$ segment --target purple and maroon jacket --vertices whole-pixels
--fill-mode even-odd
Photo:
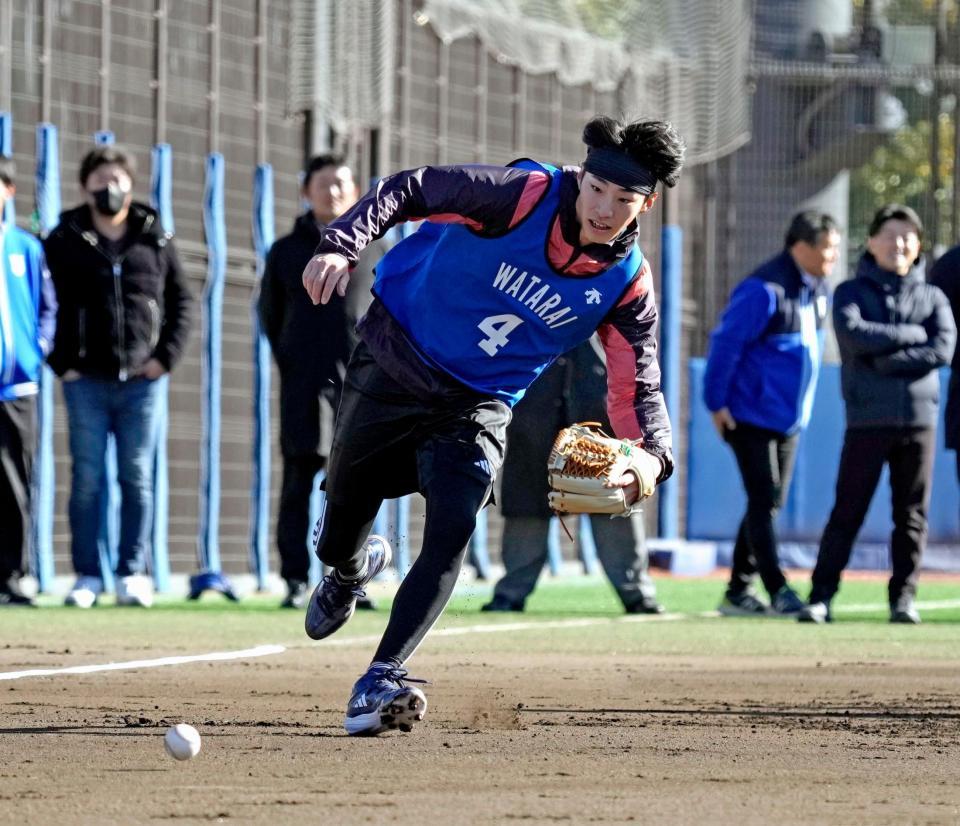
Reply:
[[[424,220],[463,224],[481,236],[496,237],[512,230],[535,208],[549,186],[549,174],[510,167],[457,165],[407,170],[384,178],[351,209],[326,227],[316,253],[339,253],[354,265],[362,248],[400,222]],[[672,469],[670,424],[661,392],[656,338],[658,317],[650,268],[645,258],[634,280],[597,330],[608,361],[608,416],[618,438],[642,440],[645,448],[665,460],[665,479]],[[564,167],[558,208],[547,243],[548,256],[555,269],[572,277],[594,275],[627,256],[639,233],[635,222],[612,245],[596,244],[580,246],[575,204],[579,191],[577,167]],[[381,366],[397,380],[423,375],[423,361],[380,301],[376,299],[357,330]]]

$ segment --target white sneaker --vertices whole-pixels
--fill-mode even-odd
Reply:
[[[99,595],[103,592],[103,581],[98,577],[80,575],[65,599],[65,605],[86,609],[92,607],[97,603]]]
[[[132,575],[126,577],[118,578],[116,585],[116,604],[120,606],[132,606],[148,608],[152,606],[154,599],[154,591],[153,584],[150,578],[144,575]]]

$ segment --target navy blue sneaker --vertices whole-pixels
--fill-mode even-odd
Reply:
[[[308,636],[315,640],[320,640],[334,633],[350,619],[355,611],[357,600],[366,596],[364,589],[367,584],[390,564],[392,557],[391,547],[385,538],[372,534],[363,545],[367,555],[367,570],[363,577],[355,581],[343,581],[335,571],[325,576],[316,587],[309,601],[305,619],[305,630]]]
[[[804,608],[804,603],[796,593],[788,585],[783,585],[772,598],[771,611],[775,614],[783,617],[796,618]]]
[[[409,682],[427,683],[426,681],[408,677],[406,669],[375,663],[354,685],[348,705],[344,726],[348,734],[354,736],[372,736],[394,728],[404,732],[411,731],[414,723],[422,721],[427,707],[426,697],[419,688],[405,684]]]

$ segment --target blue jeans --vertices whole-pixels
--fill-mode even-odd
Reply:
[[[121,494],[121,502],[117,576],[123,577],[144,572],[146,554],[150,545],[153,502],[153,461],[155,442],[154,412],[159,393],[159,383],[141,378],[125,381],[82,377],[62,384],[69,425],[69,443],[72,461],[72,474],[69,513],[72,561],[77,575],[101,577],[98,547],[98,535],[101,518],[100,504],[102,491],[106,484],[105,454],[109,432],[113,433],[116,441],[118,478]]]

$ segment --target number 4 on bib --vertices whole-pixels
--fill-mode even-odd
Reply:
[[[479,330],[489,337],[478,342],[478,346],[491,356],[495,356],[500,348],[508,344],[508,335],[523,322],[522,318],[512,314],[500,314],[486,317],[477,325]]]

